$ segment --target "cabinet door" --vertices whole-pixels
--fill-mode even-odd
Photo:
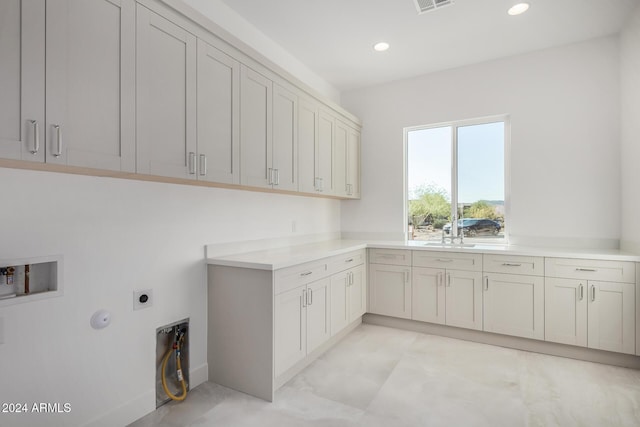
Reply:
[[[413,267],[412,272],[412,297],[411,301],[412,307],[412,319],[420,321],[444,324],[446,319],[445,314],[445,309],[446,305],[444,279],[445,279],[445,270],[440,269]]]
[[[330,289],[331,281],[327,278],[311,284],[307,286],[307,353],[310,353],[330,338],[331,334],[330,311]]]
[[[299,191],[307,193],[312,193],[316,192],[316,162],[315,160],[317,156],[316,151],[318,147],[317,141],[318,123],[318,109],[317,104],[303,97],[299,98],[298,119],[298,177]]]
[[[198,179],[207,181],[234,184],[238,184],[240,180],[239,165],[239,74],[240,66],[239,62],[198,38],[197,71],[197,133]]]
[[[332,336],[339,332],[348,325],[350,319],[349,298],[348,294],[349,290],[349,280],[350,276],[348,270],[334,275],[330,279],[331,314],[331,334]]]
[[[0,6],[0,157],[43,162],[45,158],[44,135],[45,55],[45,0],[2,0]]]
[[[275,338],[275,376],[280,375],[306,355],[306,291],[303,286],[302,288],[298,288],[276,295],[274,300],[275,322],[274,334]]]
[[[360,143],[361,145],[360,131],[352,128],[349,128],[347,143],[347,163],[346,167],[347,173],[346,179],[347,185],[347,196],[354,198],[360,198]]]
[[[51,163],[120,171],[134,172],[135,168],[135,18],[134,3],[128,0],[47,0],[46,52],[46,162]]]
[[[271,187],[273,182],[272,162],[272,82],[260,74],[241,64],[240,143],[240,162],[241,184],[256,187]]]
[[[349,128],[343,123],[336,119],[332,153],[332,186],[334,194],[338,196],[347,196],[347,141],[349,132]]]
[[[545,278],[545,341],[582,346],[587,346],[587,281],[575,279]]]
[[[631,354],[635,354],[635,285],[630,283],[620,283],[588,281],[588,347],[597,349]]]
[[[482,275],[478,272],[447,270],[445,279],[446,283],[446,325],[472,329],[482,330]]]
[[[366,312],[366,281],[364,265],[361,265],[350,270],[349,300],[350,312],[349,320],[351,322],[355,320]]]
[[[409,267],[374,264],[370,264],[369,279],[369,284],[370,312],[383,315],[411,319],[411,272]]]
[[[298,172],[297,155],[298,137],[297,133],[298,113],[298,96],[274,83],[273,91],[273,164],[272,166],[275,170],[275,177],[274,188],[294,191],[298,191]]]
[[[321,109],[320,108],[319,113],[318,142],[318,146],[316,160],[316,177],[317,181],[316,186],[319,192],[326,194],[333,194],[332,181],[332,154],[334,134],[335,121],[332,115]]]
[[[196,168],[196,38],[185,30],[142,6],[138,4],[137,9],[137,148],[137,173],[183,178],[195,178]]]
[[[535,339],[544,339],[544,279],[540,277],[523,275],[501,274],[489,274],[485,275],[483,302],[484,330],[490,332]]]

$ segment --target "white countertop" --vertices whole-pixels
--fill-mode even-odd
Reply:
[[[472,247],[449,246],[447,247],[426,245],[424,241],[379,241],[329,240],[316,243],[218,256],[207,258],[207,264],[265,270],[276,270],[324,258],[343,254],[351,251],[368,248],[393,249],[399,249],[494,254],[575,258],[640,262],[640,256],[618,250],[596,249],[530,247],[510,245],[477,244]]]

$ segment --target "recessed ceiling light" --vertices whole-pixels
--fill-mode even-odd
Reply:
[[[518,3],[509,8],[508,13],[509,15],[514,16],[519,15],[527,11],[530,7],[529,3]]]
[[[375,51],[382,52],[388,50],[390,46],[388,43],[384,42],[378,42],[380,43],[376,43],[373,47]]]

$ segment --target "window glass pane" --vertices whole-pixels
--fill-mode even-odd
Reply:
[[[443,226],[451,221],[451,180],[452,126],[424,129],[407,132],[407,162],[408,210],[409,238],[417,240],[441,240]]]
[[[466,239],[474,240],[481,239],[503,239],[505,234],[504,202],[505,198],[504,189],[504,146],[505,136],[504,122],[491,123],[457,127],[457,169],[458,193],[457,200],[459,216],[458,226],[462,228]]]

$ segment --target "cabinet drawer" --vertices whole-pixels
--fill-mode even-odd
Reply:
[[[413,251],[413,266],[462,270],[471,271],[482,271],[482,254],[477,254],[450,252],[440,252],[419,250],[421,251]]]
[[[545,275],[548,277],[594,280],[614,282],[618,282],[635,283],[635,263],[622,261],[597,260],[583,259],[553,258],[545,258]]]
[[[540,276],[544,276],[544,257],[515,256],[505,255],[486,255],[485,253],[483,260],[483,268],[485,272],[517,274]]]
[[[327,259],[327,266],[328,274],[334,274],[347,269],[363,264],[365,260],[365,251],[364,249],[333,257]]]
[[[411,264],[411,251],[407,250],[378,249],[369,249],[369,263],[393,265],[410,266]]]
[[[274,278],[275,280],[274,287],[276,295],[295,288],[315,281],[327,276],[328,274],[326,260],[316,261],[303,264],[274,271]]]

